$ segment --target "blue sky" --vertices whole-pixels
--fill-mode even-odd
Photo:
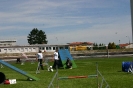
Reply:
[[[120,43],[127,43],[132,40],[131,19],[130,4],[130,0],[0,0],[0,39],[3,40],[13,39],[17,40],[17,44],[20,45],[26,45],[28,44],[27,39],[27,37],[30,32],[33,28],[38,28],[39,30],[43,30],[46,34],[47,36],[48,44],[64,44],[72,42],[83,42],[102,43],[107,44],[110,42],[114,42],[118,44],[120,39]]]

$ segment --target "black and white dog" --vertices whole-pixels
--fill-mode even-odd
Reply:
[[[52,66],[49,66],[48,71],[53,72],[53,70]]]

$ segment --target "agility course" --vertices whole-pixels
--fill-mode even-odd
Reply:
[[[102,87],[106,88],[110,88],[109,84],[107,82],[98,69],[98,65],[96,62],[96,74],[92,75],[82,76],[73,76],[59,77],[58,73],[59,75],[58,70],[59,69],[57,69],[55,74],[52,79],[48,87],[49,88],[54,88],[53,83],[54,80],[56,80],[56,84],[57,82],[56,87],[59,88],[59,80],[63,80],[74,79],[89,78],[94,77],[97,79],[96,82],[97,88],[104,88]],[[101,83],[99,81],[99,77],[101,77],[102,78]],[[103,87],[103,85],[104,85],[104,86]]]
[[[39,80],[39,79],[33,76],[22,70],[6,62],[2,60],[0,60],[0,64],[2,64],[15,71],[25,76],[29,79],[29,78],[35,81]]]
[[[59,77],[80,76],[96,75],[96,61],[98,64],[98,69],[108,83],[110,87],[111,88],[133,88],[132,82],[131,82],[133,78],[133,75],[130,73],[122,71],[122,62],[125,61],[132,61],[133,58],[131,57],[114,57],[112,58],[81,58],[75,59],[74,57],[75,64],[76,62],[77,68],[75,69],[58,69],[58,75]],[[40,88],[47,88],[56,72],[56,70],[55,70],[52,72],[47,71],[47,67],[44,67],[44,70],[40,72],[42,73],[36,75],[35,73],[37,65],[37,62],[34,63],[36,64],[31,64],[30,62],[26,62],[25,65],[18,64],[14,63],[9,63],[12,65],[18,68],[22,69],[28,73],[32,74],[30,75],[35,75],[36,77],[40,79],[41,80],[35,81],[26,81],[25,78],[28,78],[3,65],[4,67],[5,68],[0,68],[0,71],[4,73],[5,74],[7,78],[11,78],[11,79],[15,78],[17,79],[17,83],[14,85],[0,85],[1,88],[8,88],[6,87],[13,88],[26,88],[24,87],[31,88],[37,88],[38,85],[39,87]],[[58,84],[60,88],[97,88],[97,78],[95,77],[90,77],[88,78],[82,78],[66,79],[58,80]],[[53,84],[54,88],[57,84],[56,79],[58,77],[55,77]],[[101,79],[100,73],[98,78],[99,80],[99,84],[101,84],[102,77]],[[49,62],[49,65],[52,65],[53,63],[54,62]],[[50,87],[52,88],[52,86]],[[104,86],[103,88],[105,88]]]

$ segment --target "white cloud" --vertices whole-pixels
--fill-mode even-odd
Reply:
[[[6,3],[9,7],[7,9],[7,6],[3,4],[3,5],[0,4],[3,8],[3,10],[0,10],[0,15],[1,13],[0,20],[1,18],[0,25],[0,30],[5,32],[6,34],[0,33],[2,39],[3,38],[8,38],[8,37],[12,38],[16,37],[18,41],[19,44],[27,44],[27,35],[33,28],[37,28],[46,32],[48,39],[49,43],[52,44],[58,43],[65,44],[69,42],[80,41],[85,41],[96,42],[101,43],[101,42],[105,43],[112,42],[118,42],[118,40],[121,40],[121,42],[125,42],[128,40],[125,36],[129,35],[131,40],[131,30],[130,13],[118,15],[119,9],[118,10],[114,11],[110,9],[117,8],[117,6],[121,6],[121,4],[118,4],[123,2],[127,3],[130,1],[124,1],[118,0],[120,1],[113,0],[109,1],[105,0],[56,0],[25,0],[20,2],[18,0],[14,3],[8,2],[8,4]],[[10,34],[9,36],[7,32],[17,31],[17,34],[16,34],[8,33]],[[127,10],[128,9],[123,9],[123,14],[125,10],[126,12]],[[106,8],[111,10],[109,12],[108,9],[106,12]],[[110,14],[110,12],[111,11],[115,13]],[[4,6],[5,8],[6,6],[6,10],[4,10]],[[56,36],[58,38],[58,42],[56,38]]]

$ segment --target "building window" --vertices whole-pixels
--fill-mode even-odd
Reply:
[[[48,47],[46,47],[46,50],[48,50]]]
[[[19,47],[17,50],[20,51]]]
[[[65,48],[66,49],[68,49],[67,45]]]
[[[32,51],[32,48],[29,48],[30,51]]]
[[[22,47],[21,49],[22,53],[24,50]]]
[[[60,47],[60,49],[63,49],[63,47]]]
[[[13,50],[11,49],[7,49],[11,52]]]
[[[25,48],[25,51],[28,51],[28,48]]]
[[[5,52],[7,52],[7,49],[4,49]]]
[[[58,47],[55,48],[58,49]]]
[[[51,47],[49,47],[49,50],[51,50]]]
[[[44,47],[41,49],[44,50]]]
[[[55,47],[53,47],[53,50],[55,50]]]

